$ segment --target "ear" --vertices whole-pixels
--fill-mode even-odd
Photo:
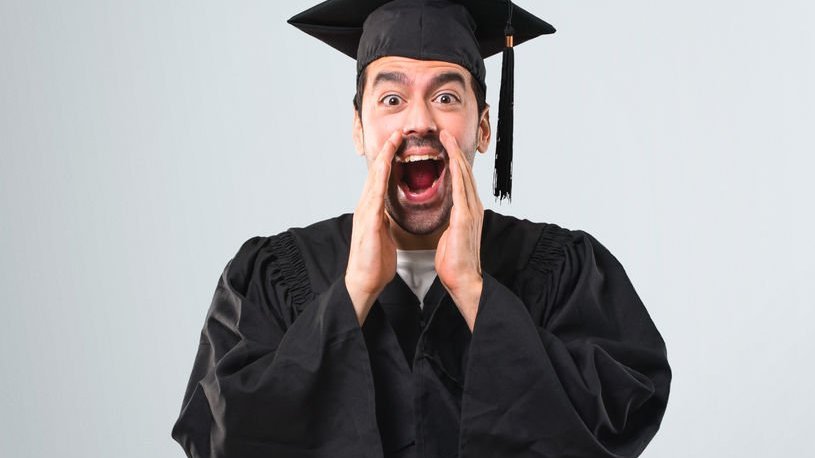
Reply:
[[[486,105],[485,109],[479,121],[478,133],[477,140],[478,138],[477,149],[481,154],[486,153],[490,142],[491,136],[491,130],[489,118],[489,105]]]
[[[357,155],[364,156],[364,148],[363,131],[361,119],[358,111],[355,107],[353,110],[353,121],[352,134],[355,147]]]

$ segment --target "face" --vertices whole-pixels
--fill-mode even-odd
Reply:
[[[447,155],[439,139],[440,130],[445,130],[455,137],[468,161],[472,164],[475,151],[485,152],[489,144],[490,132],[488,109],[479,115],[469,72],[461,66],[447,62],[427,61],[388,56],[370,63],[366,68],[367,76],[360,113],[355,112],[354,137],[357,152],[365,156],[369,164],[376,158],[388,137],[397,130],[403,134],[403,141],[397,152],[392,167],[385,204],[386,211],[392,220],[408,233],[416,235],[426,235],[436,233],[447,226],[453,202],[452,190]]]

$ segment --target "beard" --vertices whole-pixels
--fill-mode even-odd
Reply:
[[[444,195],[441,205],[435,204],[424,205],[404,204],[398,199],[396,186],[390,186],[385,201],[385,209],[391,219],[406,232],[414,235],[423,236],[433,234],[448,225],[453,205],[451,184],[446,176],[443,184],[443,189],[439,189]]]
[[[406,232],[418,236],[424,236],[432,234],[443,229],[448,225],[453,205],[452,183],[449,168],[449,160],[445,149],[436,133],[432,133],[425,135],[411,135],[405,137],[396,152],[397,157],[409,149],[421,147],[430,148],[443,156],[445,161],[445,172],[438,189],[441,199],[434,202],[418,204],[399,199],[399,187],[392,171],[385,200],[385,209],[391,219]],[[470,162],[475,149],[475,141],[469,149],[462,149]]]

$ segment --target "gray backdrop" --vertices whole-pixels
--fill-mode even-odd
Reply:
[[[0,0],[0,291],[2,315],[0,338],[0,455],[4,457],[181,457],[181,449],[170,439],[208,305],[222,267],[248,236],[270,234],[353,210],[367,169],[350,142],[354,62],[285,24],[285,19],[311,5],[311,1]],[[477,159],[475,173],[487,208],[594,233],[621,260],[667,342],[675,377],[665,421],[645,457],[800,457],[808,453],[815,406],[810,388],[813,359],[811,282],[814,272],[812,195],[815,57],[815,4],[811,1],[519,1],[520,5],[554,23],[560,32],[517,48],[515,196],[511,205],[496,206],[490,195],[492,152]],[[488,101],[496,107],[500,58],[488,60]]]

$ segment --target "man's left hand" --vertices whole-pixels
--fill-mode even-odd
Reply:
[[[441,131],[440,139],[446,150],[448,158],[448,169],[452,183],[453,203],[448,227],[439,240],[435,260],[435,268],[440,280],[451,296],[472,332],[483,286],[480,253],[480,247],[483,219],[483,206],[478,196],[470,163],[466,159],[455,138],[446,131]]]

